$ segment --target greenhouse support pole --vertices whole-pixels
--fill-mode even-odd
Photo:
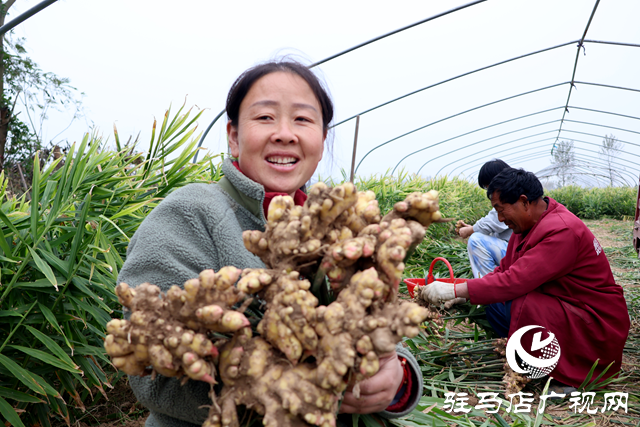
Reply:
[[[354,141],[352,158],[351,169],[350,178],[350,182],[354,183],[355,162],[356,158],[357,144],[359,129],[360,114],[356,118],[356,123]]]
[[[25,12],[17,17],[6,24],[0,27],[0,36],[12,29],[27,19],[49,6],[58,0],[45,0]]]

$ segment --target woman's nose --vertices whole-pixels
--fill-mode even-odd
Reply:
[[[271,138],[272,142],[287,143],[294,143],[298,142],[298,138],[294,131],[292,124],[285,120],[278,121],[277,127]]]

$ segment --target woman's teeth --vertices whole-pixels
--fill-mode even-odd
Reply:
[[[290,157],[270,157],[266,159],[268,160],[267,161],[271,163],[282,164],[293,164],[297,162],[296,158]]]

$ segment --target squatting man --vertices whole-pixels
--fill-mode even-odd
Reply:
[[[506,338],[524,326],[538,325],[555,334],[563,353],[557,365],[550,375],[558,382],[554,385],[562,392],[570,392],[582,383],[595,361],[600,360],[592,376],[596,379],[608,365],[613,363],[602,379],[615,375],[620,369],[623,349],[629,332],[630,320],[622,288],[615,283],[610,266],[601,245],[584,223],[561,204],[549,197],[543,197],[543,187],[535,175],[521,169],[507,168],[494,177],[487,189],[487,195],[500,220],[513,231],[504,257],[494,271],[480,278],[470,279],[463,283],[453,284],[436,281],[421,289],[423,298],[434,304],[454,300],[469,299],[472,304],[486,304],[487,317],[498,334]],[[531,334],[523,337],[522,344],[525,349],[531,348],[532,338]]]

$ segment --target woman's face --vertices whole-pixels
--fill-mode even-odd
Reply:
[[[325,136],[320,105],[308,84],[296,74],[285,72],[273,72],[256,81],[241,102],[237,127],[227,123],[227,129],[231,154],[238,159],[240,167],[245,175],[264,186],[266,191],[287,193],[291,195],[310,179],[322,157]]]

